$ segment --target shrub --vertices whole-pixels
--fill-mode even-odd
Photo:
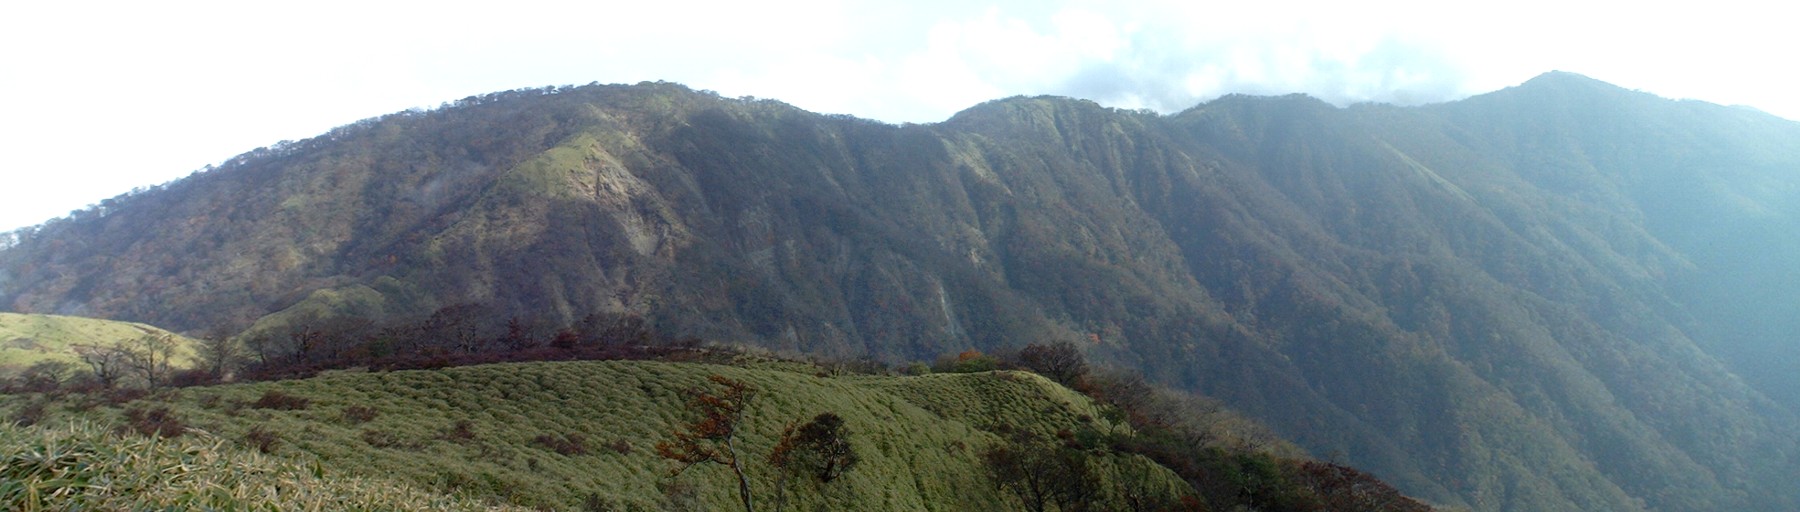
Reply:
[[[281,410],[306,410],[310,404],[310,399],[286,394],[275,390],[268,390],[259,399],[251,404],[251,408]]]
[[[177,417],[166,407],[160,407],[153,409],[134,408],[125,411],[126,425],[120,427],[122,431],[133,432],[146,436],[154,436],[166,438],[178,437],[186,433],[187,429],[181,420]]]
[[[46,408],[47,400],[37,400],[28,402],[19,408],[13,415],[12,419],[15,424],[21,427],[27,427],[41,423],[46,416]]]
[[[621,438],[622,439],[617,439],[608,445],[609,448],[621,455],[629,455],[633,452],[634,448],[628,440]]]
[[[362,432],[360,437],[364,442],[372,447],[383,448],[416,449],[420,448],[420,444],[406,442],[402,437],[397,434],[381,430],[370,429]]]
[[[366,423],[373,420],[378,415],[378,411],[370,407],[353,405],[344,408],[342,412],[342,417],[348,422],[355,424],[359,424]]]
[[[221,382],[216,375],[211,372],[200,369],[189,369],[175,372],[169,377],[168,384],[172,387],[182,388],[214,384]]]
[[[477,436],[473,431],[473,424],[468,420],[458,420],[451,428],[442,435],[442,439],[453,442],[460,443],[465,443],[475,440]]]
[[[931,369],[936,373],[972,373],[996,370],[999,366],[999,362],[996,358],[973,349],[969,349],[954,356],[941,357]]]
[[[565,456],[583,455],[587,453],[585,445],[585,437],[578,433],[569,433],[562,436],[558,436],[551,434],[542,434],[533,439],[533,444],[549,449]]]
[[[112,405],[119,405],[139,399],[148,395],[148,391],[140,388],[114,388],[103,391],[102,398],[106,403]]]
[[[41,361],[30,366],[8,381],[2,391],[9,393],[49,393],[57,391],[68,377],[74,373],[74,365],[68,362],[50,360],[52,361]]]
[[[902,373],[912,376],[917,376],[930,374],[932,371],[930,366],[923,362],[916,361],[907,365]]]
[[[245,441],[262,453],[267,454],[271,454],[280,440],[279,434],[274,431],[267,429],[262,425],[257,425],[247,432],[244,437]]]
[[[624,506],[617,503],[612,500],[605,498],[595,493],[590,493],[584,499],[580,510],[586,512],[608,512],[621,510],[625,510]]]

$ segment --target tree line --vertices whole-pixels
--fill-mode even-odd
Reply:
[[[342,316],[298,315],[282,327],[235,335],[223,327],[209,330],[195,338],[191,368],[176,364],[179,347],[174,336],[160,332],[124,340],[97,340],[72,346],[79,362],[47,361],[36,364],[0,382],[0,393],[101,392],[122,389],[150,390],[227,382],[307,377],[324,370],[358,368],[377,370],[424,369],[501,362],[563,360],[650,359],[700,348],[698,338],[674,338],[660,334],[640,316],[626,313],[593,313],[569,325],[556,325],[540,319],[498,315],[496,308],[481,304],[448,305],[422,317],[379,320]]]

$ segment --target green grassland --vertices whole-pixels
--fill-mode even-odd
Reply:
[[[525,510],[439,494],[384,479],[347,476],[324,476],[311,466],[234,447],[229,442],[203,432],[192,432],[174,439],[119,435],[93,423],[72,423],[60,428],[22,427],[0,421],[0,501],[9,510],[25,511],[90,510],[349,510],[440,511]]]
[[[670,490],[688,488],[693,510],[738,509],[735,479],[723,465],[700,465],[672,478],[672,463],[655,454],[655,445],[690,418],[684,389],[709,386],[708,376],[717,375],[748,383],[758,392],[744,417],[739,446],[761,508],[772,510],[776,472],[763,462],[784,427],[828,411],[842,416],[861,463],[832,484],[800,486],[789,493],[788,510],[1014,510],[1019,504],[995,488],[982,464],[982,451],[1003,441],[997,432],[1119,431],[1090,399],[1032,373],[1011,371],[913,376],[831,376],[809,365],[747,361],[740,359],[729,364],[630,361],[518,363],[385,373],[336,372],[309,379],[169,390],[125,404],[84,409],[79,400],[7,397],[0,404],[10,419],[32,403],[47,404],[38,428],[48,431],[77,420],[124,424],[124,411],[166,408],[186,426],[237,443],[240,451],[259,444],[278,457],[317,465],[331,475],[392,480],[398,484],[533,508],[647,510],[671,505]],[[1183,486],[1174,474],[1157,466],[1144,474],[1145,459],[1134,455],[1099,455],[1095,465],[1106,479],[1127,470],[1174,495]]]
[[[23,314],[0,312],[0,377],[13,374],[41,361],[64,361],[80,365],[72,346],[80,344],[108,345],[137,339],[148,334],[166,334],[174,336],[178,346],[174,366],[188,367],[193,365],[195,341],[149,325],[88,318],[37,314]]]

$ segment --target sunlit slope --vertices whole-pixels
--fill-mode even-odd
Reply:
[[[77,345],[108,346],[115,343],[132,341],[147,335],[168,335],[174,337],[180,347],[177,353],[176,366],[190,366],[193,359],[193,340],[144,324],[68,316],[0,312],[0,376],[7,375],[41,361],[62,361],[80,365],[73,347]]]

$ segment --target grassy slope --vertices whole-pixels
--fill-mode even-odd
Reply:
[[[312,467],[231,447],[226,441],[203,433],[193,433],[171,441],[116,434],[93,423],[74,423],[62,428],[22,427],[0,421],[0,461],[0,502],[9,510],[349,510],[442,511],[516,510],[428,492],[382,479],[321,475]]]
[[[162,329],[143,324],[77,317],[36,314],[23,314],[0,312],[0,377],[45,360],[58,360],[80,364],[71,347],[76,344],[105,344],[136,339],[148,333],[169,333]],[[193,357],[193,340],[175,335],[182,348],[178,350],[177,366],[191,366]]]
[[[715,365],[655,362],[578,362],[505,364],[424,371],[330,374],[314,379],[185,389],[147,400],[168,404],[186,423],[229,439],[242,439],[254,427],[277,433],[276,454],[319,459],[324,467],[536,507],[576,508],[591,494],[626,509],[656,507],[671,464],[654,455],[654,445],[686,418],[682,389],[703,385],[710,374],[746,381],[761,391],[748,412],[742,445],[758,497],[768,503],[774,477],[761,462],[784,425],[830,411],[843,416],[863,463],[823,492],[801,491],[789,509],[874,510],[1005,510],[1013,506],[993,489],[979,463],[979,452],[999,438],[985,430],[1001,423],[1047,433],[1084,424],[1105,429],[1091,401],[1035,375],[1009,372],[901,377],[817,377],[812,368],[793,365]],[[727,509],[737,504],[730,472],[722,466],[700,466],[676,479],[696,484],[702,509]],[[271,390],[311,400],[306,409],[286,411],[245,407]],[[586,454],[565,455],[533,443],[541,435],[565,436],[571,432],[585,437]],[[364,423],[345,418],[346,407],[373,407],[376,417]],[[453,434],[460,421],[467,421],[471,437]],[[1173,475],[1162,471],[1157,478],[1173,482]],[[156,407],[159,403],[137,403],[126,407]],[[63,408],[51,407],[53,416],[66,414]]]

